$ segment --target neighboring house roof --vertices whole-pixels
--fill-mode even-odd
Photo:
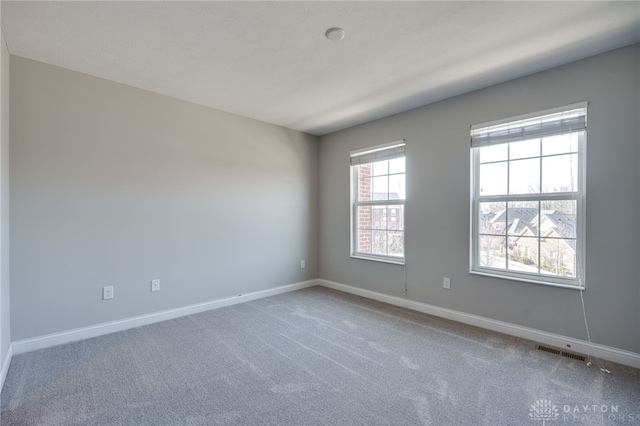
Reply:
[[[554,211],[553,213],[545,214],[543,216],[543,223],[545,219],[550,222],[550,228],[553,228],[558,235],[563,238],[576,238],[576,225],[577,223],[575,215],[568,214]],[[546,226],[541,225],[541,229]]]
[[[553,230],[550,230],[549,232],[543,235],[543,237],[553,237],[558,239],[553,240],[547,239],[547,241],[557,241],[561,242],[569,247],[575,254],[576,250],[576,241],[574,238],[568,239],[561,238],[561,236]]]
[[[542,237],[562,238],[563,243],[567,244],[575,253],[576,247],[576,216],[554,210],[543,210],[539,217],[537,209],[521,208],[509,208],[493,213],[481,213],[481,219],[486,221],[495,228],[503,231],[505,228],[505,221],[508,229],[508,234],[517,236],[532,235],[538,235],[538,227],[540,227]]]
[[[494,217],[488,223],[495,224],[501,223],[503,228],[506,220],[508,220],[507,226],[509,229],[509,235],[519,235],[528,229],[532,231],[533,234],[536,234],[535,229],[532,224],[538,213],[537,209],[517,208],[509,208],[496,213]]]
[[[491,212],[481,212],[480,214],[480,218],[483,223],[487,223],[490,222],[491,219],[495,213]]]
[[[554,211],[554,212],[542,215],[541,225],[542,235],[546,237],[551,237],[562,238],[564,243],[568,245],[575,253],[576,249],[576,216],[564,213]]]

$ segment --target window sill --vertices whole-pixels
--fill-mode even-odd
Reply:
[[[388,258],[369,256],[351,254],[350,257],[356,259],[366,260],[384,263],[386,263],[405,266],[405,259],[403,258]]]
[[[497,273],[493,273],[489,271],[470,270],[469,273],[475,275],[487,276],[488,277],[529,283],[553,287],[563,288],[575,290],[585,290],[584,285],[572,284],[566,284],[549,281],[545,281],[542,279],[529,278],[501,274]]]

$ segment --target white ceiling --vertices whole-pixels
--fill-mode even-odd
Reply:
[[[2,2],[2,25],[10,53],[312,134],[321,135],[640,41],[640,2],[605,1],[535,2],[381,2],[270,1],[252,2],[55,2]],[[347,36],[339,42],[328,41],[323,34],[332,26],[344,27]]]

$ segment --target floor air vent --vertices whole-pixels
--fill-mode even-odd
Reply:
[[[559,355],[561,354],[561,351],[559,350],[539,345],[538,347],[538,351],[539,350]]]
[[[559,355],[584,362],[586,359],[584,356],[566,352],[556,349],[540,345],[538,345],[537,349],[543,351],[557,355]]]
[[[582,361],[584,362],[586,359],[584,356],[571,353],[568,353],[563,351],[561,354],[562,356],[577,360]]]

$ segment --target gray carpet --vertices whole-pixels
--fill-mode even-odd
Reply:
[[[578,361],[539,351],[534,343],[426,315],[320,287],[306,289],[13,357],[1,398],[0,425],[227,425],[515,425],[640,424],[640,371],[607,362],[611,375]]]

